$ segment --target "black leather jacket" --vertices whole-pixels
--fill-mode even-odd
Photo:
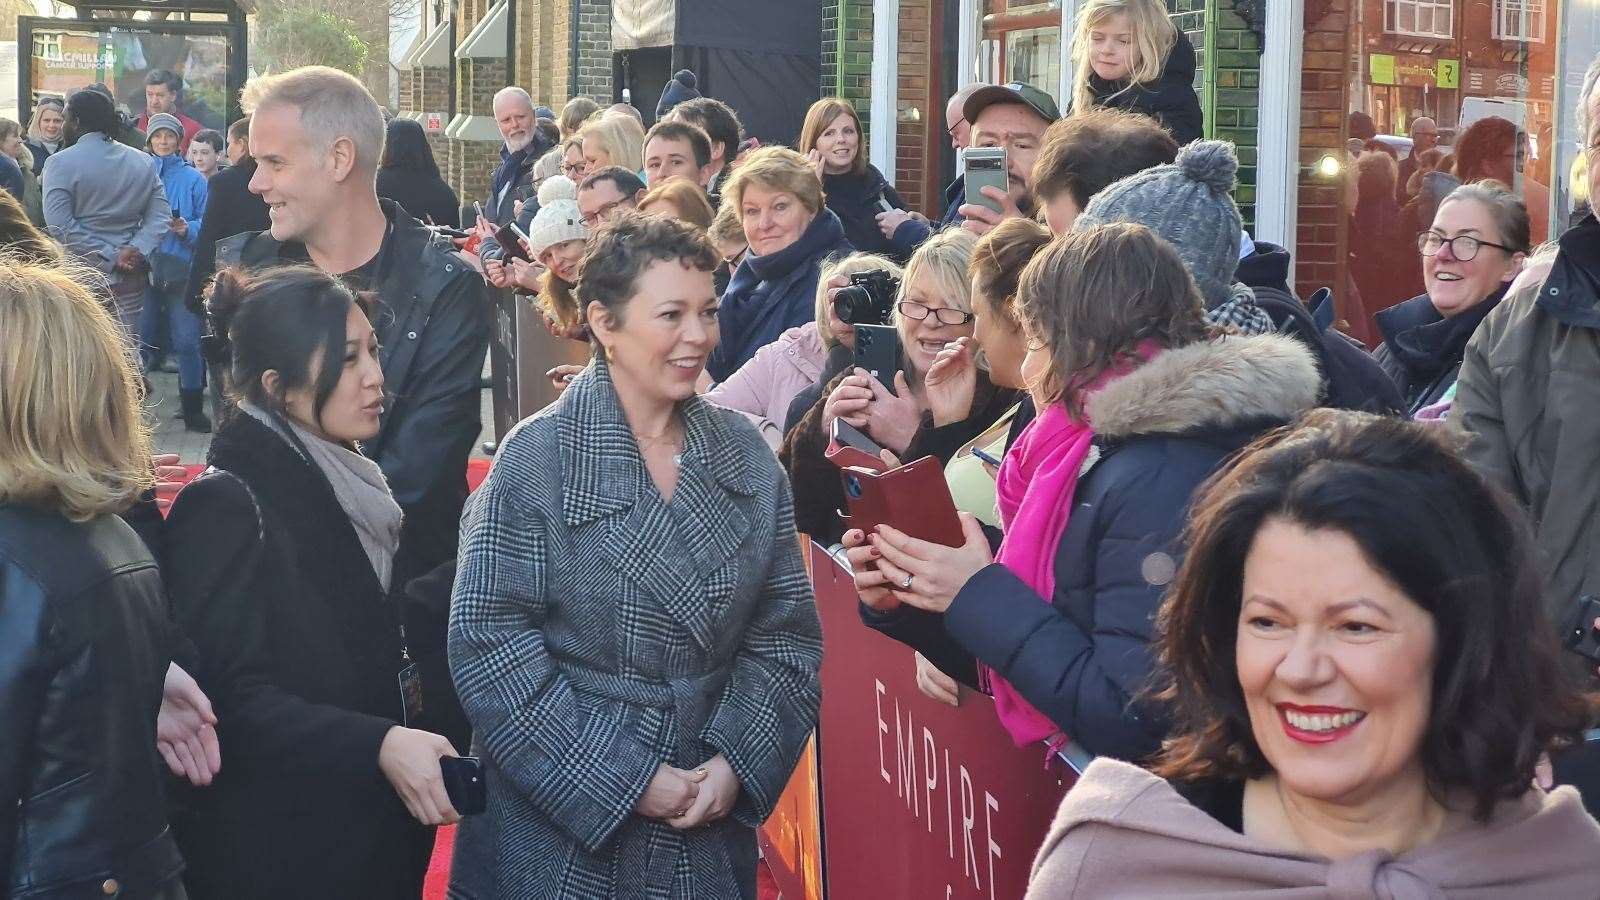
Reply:
[[[0,505],[0,896],[36,900],[110,896],[149,897],[181,873],[183,863],[168,827],[155,730],[172,635],[157,564],[134,531],[114,515],[79,524],[55,514],[12,505]]]

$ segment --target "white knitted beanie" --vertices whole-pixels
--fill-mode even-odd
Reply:
[[[576,185],[564,175],[557,175],[547,179],[538,192],[540,207],[531,224],[528,233],[531,253],[536,260],[545,248],[571,240],[586,240],[589,236],[576,202]]]

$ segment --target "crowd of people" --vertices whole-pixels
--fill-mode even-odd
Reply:
[[[1600,801],[1596,663],[1560,647],[1600,645],[1597,557],[1600,224],[1587,215],[1549,246],[1498,172],[1468,167],[1470,128],[1447,165],[1420,118],[1405,162],[1362,147],[1353,217],[1413,222],[1418,291],[1356,277],[1372,331],[1320,327],[1288,280],[1289,250],[1251,237],[1232,198],[1240,161],[1230,143],[1203,139],[1192,49],[1154,0],[1090,0],[1078,12],[1069,108],[1027,84],[963,86],[943,111],[952,146],[1004,164],[973,196],[960,174],[933,211],[912,211],[868,159],[860,115],[847,99],[817,100],[790,146],[757,146],[733,110],[678,72],[649,123],[633,106],[573,98],[557,112],[510,85],[493,97],[501,160],[467,207],[444,180],[420,125],[392,120],[350,75],[314,66],[251,80],[226,136],[180,114],[181,77],[151,73],[145,115],[130,124],[95,86],[39,103],[27,128],[0,132],[0,698],[0,896],[418,897],[439,825],[454,824],[451,897],[756,897],[756,827],[771,814],[819,718],[823,637],[797,534],[842,551],[859,593],[861,625],[895,640],[928,698],[953,705],[981,691],[1015,744],[1053,756],[1070,739],[1093,755],[1038,846],[1029,897],[1280,894],[1592,896]],[[495,290],[521,294],[556,338],[588,347],[590,363],[550,370],[559,398],[500,437],[486,481],[467,492]],[[930,465],[947,486],[961,533],[929,541],[920,522],[853,523],[846,440],[879,472]],[[185,427],[214,432],[204,470],[169,499],[176,459],[151,455],[146,371],[175,358]],[[1582,91],[1587,148],[1600,145],[1600,59]]]

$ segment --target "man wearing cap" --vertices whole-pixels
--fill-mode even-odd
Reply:
[[[879,226],[885,235],[906,258],[935,231],[961,222],[960,208],[965,202],[965,175],[958,170],[955,178],[946,188],[943,195],[943,215],[937,225],[932,224],[919,214],[898,210],[879,213],[876,217]],[[949,99],[945,109],[945,128],[950,138],[952,147],[958,155],[971,144],[971,127],[965,116],[965,105],[968,99],[986,85],[972,84],[961,89]]]
[[[43,204],[47,229],[78,261],[109,276],[113,310],[129,339],[133,340],[148,283],[148,258],[170,229],[170,207],[161,182],[148,155],[111,138],[123,125],[109,96],[87,88],[74,93],[67,103],[67,120],[63,131],[65,148],[48,158],[43,175]]]
[[[1029,181],[1034,163],[1042,148],[1045,129],[1060,117],[1056,103],[1048,94],[1030,85],[1018,83],[988,86],[975,91],[966,102],[964,115],[971,127],[971,147],[1005,147],[1010,190],[1004,195],[994,187],[984,188],[985,196],[999,203],[1002,211],[997,213],[987,206],[975,204],[970,196],[959,212],[966,219],[962,227],[981,236],[1007,218],[1033,215],[1035,206]]]

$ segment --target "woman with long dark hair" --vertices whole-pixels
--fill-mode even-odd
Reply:
[[[443,179],[423,127],[413,120],[396,118],[388,124],[383,156],[377,178],[377,193],[400,204],[410,215],[428,224],[460,228],[460,203],[457,194]]]
[[[217,710],[219,739],[228,750],[227,766],[175,824],[192,893],[201,897],[416,898],[429,859],[434,826],[457,820],[442,783],[439,758],[457,755],[445,737],[417,728],[422,711],[413,702],[418,679],[390,589],[402,514],[376,464],[357,452],[357,443],[376,436],[384,400],[383,377],[366,305],[336,279],[310,267],[288,267],[249,277],[223,271],[207,304],[237,410],[221,427],[210,445],[208,472],[182,490],[171,510],[163,568],[179,623],[200,652],[196,676]]]

